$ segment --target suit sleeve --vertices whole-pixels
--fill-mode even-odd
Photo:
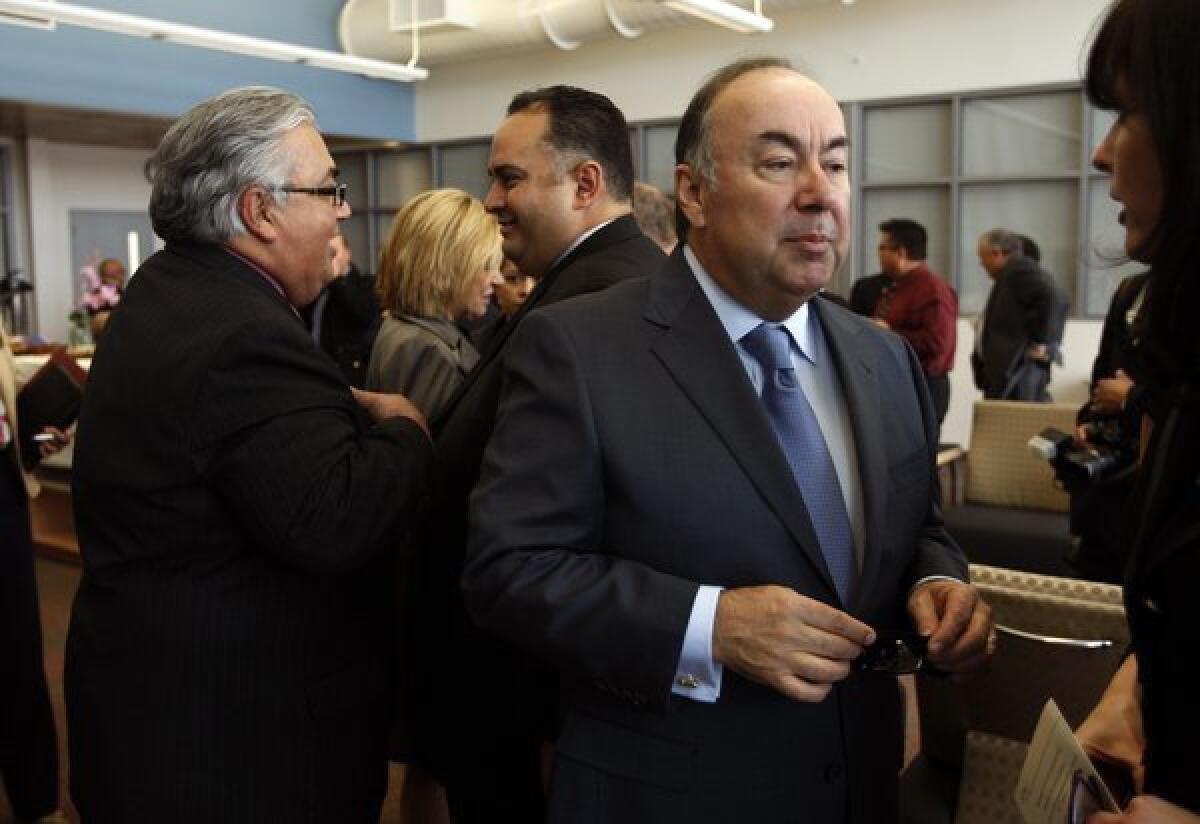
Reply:
[[[529,648],[561,669],[578,674],[600,688],[660,706],[667,701],[698,585],[621,556],[620,548],[604,545],[605,482],[602,447],[593,423],[592,401],[568,337],[546,313],[534,312],[518,328],[507,357],[504,389],[495,430],[486,452],[481,479],[471,499],[471,533],[462,583],[467,607],[480,627]]]
[[[1024,273],[1013,281],[1014,294],[1022,309],[1022,321],[1028,340],[1034,343],[1048,344],[1052,342],[1052,324],[1054,312],[1055,296],[1054,288],[1048,276],[1036,270]]]
[[[920,407],[924,435],[930,457],[930,496],[926,517],[906,577],[908,587],[925,578],[937,576],[951,577],[963,581],[969,581],[968,562],[962,550],[945,529],[940,504],[941,496],[936,464],[939,426],[925,380],[921,376],[920,365],[911,348],[906,345],[908,369]]]
[[[193,401],[191,453],[196,467],[258,543],[285,563],[316,571],[335,571],[359,567],[384,551],[394,550],[426,491],[433,450],[422,431],[409,420],[398,417],[368,428],[339,377],[288,329],[244,329],[230,337],[214,357]]]

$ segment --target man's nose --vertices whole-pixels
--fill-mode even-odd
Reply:
[[[803,165],[798,171],[796,178],[796,197],[797,207],[806,211],[824,211],[830,209],[836,190],[836,186],[829,173],[819,162],[814,161]]]
[[[504,205],[503,189],[498,180],[493,179],[490,184],[487,191],[483,202],[486,210],[491,213],[499,211]]]

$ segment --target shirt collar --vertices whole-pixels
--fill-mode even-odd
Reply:
[[[299,313],[296,307],[292,305],[281,285],[272,275],[253,261],[240,254],[228,245],[223,247],[227,252],[247,266],[269,284],[284,300],[292,311],[299,317]]]
[[[586,230],[581,234],[557,257],[553,261],[547,271],[552,270],[573,251],[594,234],[618,218],[613,218],[596,225]]]
[[[684,245],[684,256],[701,288],[708,299],[731,340],[736,343],[764,322],[762,318],[729,295],[704,268],[689,246]],[[817,364],[817,348],[814,328],[817,321],[810,323],[809,303],[805,302],[798,310],[780,324],[788,330],[795,350],[799,351],[810,363]]]

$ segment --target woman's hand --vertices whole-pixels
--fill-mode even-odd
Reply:
[[[1130,391],[1135,383],[1122,370],[1118,370],[1113,377],[1099,380],[1095,383],[1091,405],[1096,412],[1107,414],[1115,414],[1123,411]]]
[[[1105,812],[1095,813],[1088,817],[1086,824],[1200,824],[1200,816],[1154,796],[1139,796],[1134,798],[1123,813],[1109,813]]]
[[[1142,764],[1145,747],[1137,679],[1137,662],[1135,656],[1130,655],[1118,670],[1097,705],[1075,733],[1085,752],[1093,758],[1126,767],[1132,772],[1135,788],[1140,789],[1143,785],[1144,769]]]

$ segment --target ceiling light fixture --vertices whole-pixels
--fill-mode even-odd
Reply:
[[[173,43],[267,59],[313,66],[320,68],[401,82],[427,79],[428,71],[419,67],[360,57],[287,43],[82,6],[44,0],[0,0],[0,12],[46,19],[57,23],[120,34],[161,40]],[[0,23],[6,19],[0,14]]]
[[[763,33],[770,32],[774,26],[773,20],[761,14],[761,0],[756,0],[753,12],[725,0],[662,0],[663,5],[678,11],[683,12],[741,33]]]

